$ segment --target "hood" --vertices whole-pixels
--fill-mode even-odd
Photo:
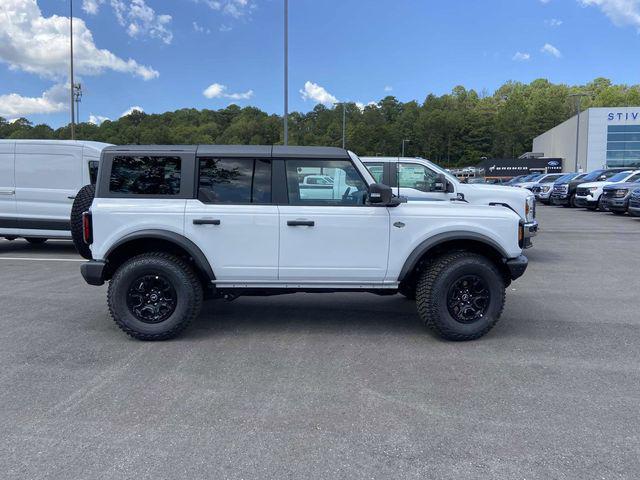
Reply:
[[[636,182],[622,182],[620,183],[612,183],[604,187],[605,190],[614,189],[627,188],[632,190],[636,188],[640,188],[640,183]]]
[[[578,185],[581,189],[582,188],[602,187],[613,184],[615,182],[603,181],[598,181],[600,182],[595,182],[581,183]]]
[[[480,191],[484,193],[490,193],[505,194],[518,195],[522,196],[523,200],[527,197],[532,195],[531,192],[525,189],[517,187],[500,185],[490,184],[460,184],[464,186],[464,190],[474,191],[475,190]]]

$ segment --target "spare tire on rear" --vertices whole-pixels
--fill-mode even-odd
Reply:
[[[86,259],[92,259],[91,251],[88,245],[84,242],[83,233],[83,226],[82,213],[89,211],[95,195],[95,187],[92,185],[86,185],[79,190],[74,200],[71,212],[70,221],[71,231],[73,242],[79,254]]]

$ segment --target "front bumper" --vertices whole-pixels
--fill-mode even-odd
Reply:
[[[553,205],[568,205],[570,201],[570,195],[566,194],[552,194],[550,197],[550,203]]]
[[[544,203],[548,203],[550,200],[551,195],[551,191],[544,192],[540,191],[541,192],[536,192],[535,195],[536,200],[537,200]]]
[[[507,260],[505,263],[510,273],[511,280],[515,280],[523,275],[528,265],[528,259],[525,255],[520,255],[519,257],[512,259]]]
[[[106,265],[106,262],[99,260],[91,260],[87,262],[82,264],[80,269],[83,277],[86,282],[91,285],[99,286],[105,283],[104,277],[104,273]]]
[[[605,209],[613,211],[626,212],[628,207],[628,199],[622,198],[603,198],[602,201],[603,206]]]
[[[537,221],[538,220],[533,220],[533,222],[527,223],[524,224],[524,237],[525,239],[529,239],[536,236],[538,232],[538,229],[539,225]]]
[[[598,205],[598,201],[592,197],[591,196],[583,197],[576,196],[575,199],[575,205],[578,207],[587,207],[585,208],[595,207]]]

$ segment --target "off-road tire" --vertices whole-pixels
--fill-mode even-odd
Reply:
[[[140,255],[132,258],[124,263],[117,269],[110,282],[108,290],[108,304],[111,316],[120,329],[132,337],[140,340],[153,341],[166,340],[176,337],[185,330],[192,320],[200,314],[203,298],[202,285],[191,266],[181,258],[162,252],[154,252]],[[132,313],[127,305],[127,296],[132,283],[142,275],[155,275],[161,275],[168,281],[176,292],[177,304],[171,315],[164,321],[157,323],[146,323],[140,320]]]
[[[28,237],[24,239],[30,244],[35,245],[41,245],[45,243],[48,239],[46,238]]]
[[[566,204],[562,204],[563,207],[566,208],[576,208],[575,201],[575,196],[573,193],[569,198],[568,202]]]
[[[80,189],[75,198],[72,206],[70,218],[70,225],[72,238],[75,248],[82,257],[89,260],[92,259],[91,251],[88,245],[84,241],[83,234],[82,213],[89,211],[95,195],[95,187],[92,185],[86,185]]]
[[[505,300],[505,281],[495,265],[485,257],[474,253],[463,251],[458,251],[445,254],[435,259],[423,270],[417,283],[416,298],[418,313],[425,326],[443,338],[454,341],[466,341],[480,338],[492,329],[499,319],[503,311]],[[476,275],[480,277],[486,282],[490,295],[489,302],[485,315],[480,319],[472,323],[462,323],[453,318],[447,306],[447,296],[449,289],[454,283],[465,275]]]

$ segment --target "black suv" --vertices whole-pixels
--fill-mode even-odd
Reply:
[[[576,191],[579,184],[590,182],[605,181],[617,173],[628,170],[628,168],[619,167],[617,168],[603,169],[595,170],[587,174],[582,174],[575,177],[569,181],[556,182],[553,187],[553,191],[550,197],[550,203],[553,205],[561,205],[565,207],[576,207],[575,201]]]

